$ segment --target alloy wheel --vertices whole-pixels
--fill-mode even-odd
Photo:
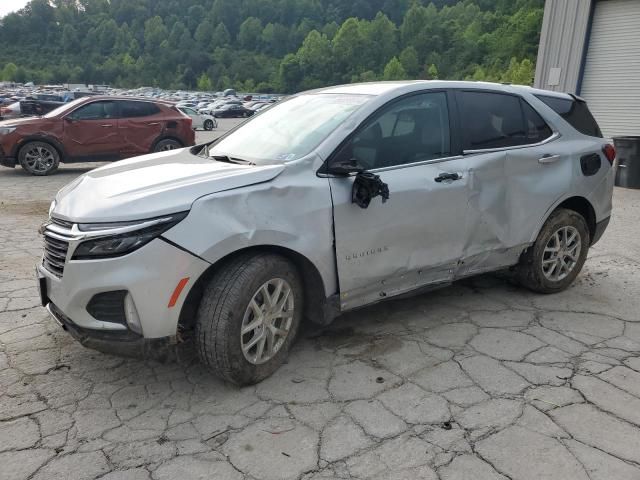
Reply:
[[[557,282],[566,278],[574,269],[579,261],[582,245],[580,234],[577,229],[572,226],[565,226],[558,229],[550,238],[544,249],[542,260],[542,270],[545,277],[550,281]]]
[[[35,146],[26,152],[24,159],[29,168],[36,172],[45,172],[52,168],[55,162],[55,155],[50,149],[42,146]]]
[[[246,360],[255,365],[266,363],[276,355],[284,343],[290,332],[294,315],[294,297],[291,286],[285,279],[275,278],[266,282],[254,293],[245,312],[241,327],[240,337],[242,351]]]

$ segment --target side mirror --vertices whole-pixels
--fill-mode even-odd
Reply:
[[[350,160],[339,160],[331,163],[328,167],[327,173],[342,176],[347,176],[353,173],[360,173],[366,170],[363,166],[358,163],[357,159],[353,158],[348,159]]]

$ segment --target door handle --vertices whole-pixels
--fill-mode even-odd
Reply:
[[[101,127],[105,128],[109,128],[114,126],[111,124],[104,124],[102,125],[101,126]]]
[[[560,160],[560,155],[556,155],[546,154],[537,161],[541,164],[550,164]]]
[[[148,126],[155,126],[159,125],[159,122],[150,122],[152,123],[147,123]]]
[[[453,181],[460,180],[462,177],[457,173],[443,173],[439,175],[439,176],[435,178],[435,182],[440,183],[444,181]]]

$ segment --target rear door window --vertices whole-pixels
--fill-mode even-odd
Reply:
[[[579,132],[585,135],[602,138],[602,133],[596,121],[589,110],[587,105],[584,101],[543,95],[537,95],[535,96],[552,109],[570,124]]]
[[[539,143],[552,135],[551,129],[537,112],[519,96],[494,92],[472,91],[459,91],[457,95],[463,133],[465,150],[478,150],[502,148],[521,146]]]
[[[131,118],[144,117],[152,115],[159,113],[159,108],[154,104],[150,102],[132,101],[121,101],[121,112],[123,118]]]

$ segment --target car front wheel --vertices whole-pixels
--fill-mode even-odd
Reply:
[[[214,129],[214,124],[213,120],[209,119],[206,119],[204,123],[204,128],[206,131],[210,131]]]
[[[278,255],[258,253],[240,256],[228,263],[211,279],[205,288],[197,316],[196,331],[198,353],[202,362],[221,378],[239,385],[255,384],[271,375],[285,360],[297,333],[302,316],[303,300],[302,282],[296,267],[285,258]]]
[[[542,228],[535,242],[523,255],[516,269],[519,282],[528,289],[541,293],[556,293],[568,288],[580,272],[586,260],[590,243],[590,234],[585,220],[582,215],[574,211],[565,209],[559,209],[552,214]]]
[[[60,159],[58,151],[51,145],[47,143],[38,141],[34,141],[28,143],[21,148],[18,155],[18,159],[23,169],[32,175],[41,176],[48,175],[56,171],[59,165]]]

